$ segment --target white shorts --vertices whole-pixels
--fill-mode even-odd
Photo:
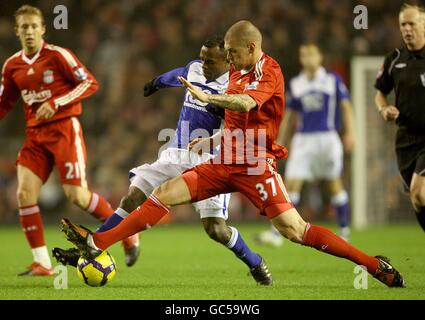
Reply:
[[[167,181],[182,174],[186,170],[211,159],[214,156],[206,153],[201,156],[184,149],[166,149],[161,154],[158,160],[151,164],[147,164],[131,169],[129,173],[131,186],[135,186],[145,193],[146,197],[149,197],[155,188]],[[228,207],[230,199],[230,194],[223,194],[197,202],[193,203],[195,210],[199,213],[201,218],[213,217],[220,218],[227,220],[228,216]]]
[[[285,178],[289,179],[304,180],[309,181],[317,179],[332,180],[341,176],[343,165],[343,149],[341,141],[336,131],[330,131],[328,132],[306,133],[296,133],[292,139],[291,146],[285,172]]]

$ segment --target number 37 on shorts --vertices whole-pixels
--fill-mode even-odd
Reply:
[[[266,215],[271,218],[292,208],[293,206],[290,200],[287,192],[281,177],[278,173],[274,172],[268,177],[262,177],[255,182],[256,193],[255,197],[249,197],[250,200],[260,209],[262,214]]]

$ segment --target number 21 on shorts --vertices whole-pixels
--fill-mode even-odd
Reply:
[[[73,163],[71,162],[66,162],[65,165],[66,169],[67,167],[66,179],[70,180],[73,179],[79,179],[80,177],[80,168],[78,162]]]

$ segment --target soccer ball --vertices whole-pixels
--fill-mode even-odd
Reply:
[[[93,287],[103,286],[109,282],[115,277],[116,271],[116,266],[114,258],[107,251],[103,251],[99,256],[92,260],[87,260],[81,257],[79,259],[77,265],[77,273],[79,278],[86,284]]]

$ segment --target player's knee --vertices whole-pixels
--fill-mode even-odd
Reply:
[[[134,210],[147,199],[144,193],[139,189],[135,187],[130,187],[128,194],[121,199],[120,206],[122,208],[128,212],[130,212]]]
[[[22,187],[23,188],[18,188],[16,195],[19,203],[21,205],[35,204],[35,203],[37,200],[37,195],[29,189]]]

